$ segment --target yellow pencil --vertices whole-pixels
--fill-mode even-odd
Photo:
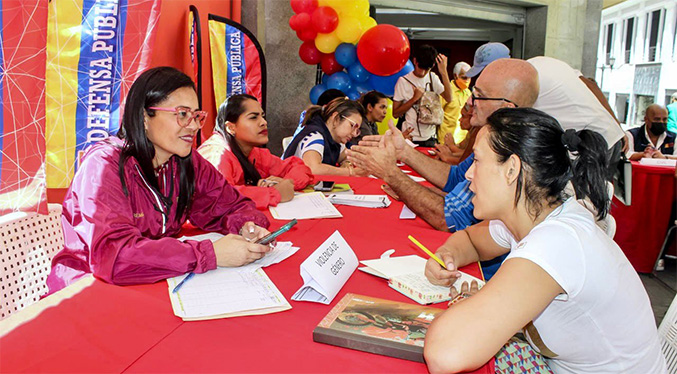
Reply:
[[[408,238],[421,249],[432,258],[439,263],[442,267],[447,268],[443,261],[429,250],[411,235],[409,235]]]

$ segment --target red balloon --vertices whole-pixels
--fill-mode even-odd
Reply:
[[[303,62],[310,65],[314,65],[320,63],[322,59],[322,53],[315,47],[314,42],[310,41],[306,41],[300,46],[299,51],[299,56]]]
[[[330,75],[343,70],[343,66],[339,64],[335,58],[334,52],[330,54],[323,54],[321,61],[321,66],[322,70],[325,74]]]
[[[289,20],[289,25],[291,29],[295,31],[298,30],[297,17],[297,15],[292,15]]]
[[[382,24],[374,27],[365,32],[360,39],[357,46],[357,55],[360,62],[365,69],[373,74],[381,76],[389,76],[394,74],[401,70],[407,62],[410,52],[410,46],[406,35],[398,28],[392,25]]]
[[[294,15],[289,19],[289,24],[292,30],[297,31],[306,29],[312,27],[310,14],[306,13],[299,13],[301,14]]]
[[[331,7],[323,6],[324,7],[319,7],[313,11],[311,18],[314,29],[319,33],[329,33],[335,30],[338,24],[338,15],[336,11]]]
[[[290,0],[291,6],[294,12],[298,14],[303,13],[312,13],[318,6],[318,0]]]
[[[313,45],[315,39],[317,35],[317,32],[311,27],[307,27],[309,28],[298,30],[296,33],[298,38],[303,41],[306,42],[313,42]]]

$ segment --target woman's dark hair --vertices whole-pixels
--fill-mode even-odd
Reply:
[[[423,44],[413,48],[411,56],[413,60],[415,57],[418,67],[422,69],[431,69],[435,64],[438,53],[435,48],[427,44]]]
[[[375,107],[378,102],[383,99],[387,98],[384,94],[378,91],[372,90],[362,95],[360,99],[360,102],[366,111],[367,107],[368,109],[368,105],[372,105],[372,107]]]
[[[254,96],[246,94],[237,94],[229,97],[219,106],[216,123],[216,130],[220,132],[226,138],[231,150],[238,160],[243,170],[244,175],[245,185],[256,185],[261,178],[260,174],[252,163],[247,158],[237,143],[235,136],[229,133],[226,128],[226,122],[236,123],[245,110],[244,103],[247,100],[253,100],[259,102]]]
[[[589,198],[597,210],[597,219],[603,219],[608,212],[610,203],[606,186],[607,160],[606,154],[607,146],[606,142],[600,134],[589,130],[563,132],[558,122],[552,117],[538,110],[530,108],[501,108],[488,117],[489,135],[488,140],[491,148],[497,154],[499,162],[504,163],[513,153],[521,159],[522,167],[517,179],[517,192],[515,198],[515,207],[520,199],[523,186],[528,210],[535,216],[541,213],[543,199],[551,206],[562,202],[564,198],[562,192],[570,179],[575,189],[577,199]]]
[[[167,211],[171,209],[174,184],[172,180],[169,195],[164,197],[159,191],[159,187],[153,164],[155,149],[153,143],[147,138],[144,124],[146,112],[149,117],[155,117],[156,111],[148,108],[157,105],[168,98],[170,94],[180,88],[189,87],[195,90],[195,86],[190,77],[176,69],[171,67],[156,67],[143,72],[133,83],[126,98],[124,111],[118,137],[125,140],[119,162],[119,174],[124,193],[128,197],[128,190],[124,178],[124,165],[127,159],[131,157],[135,158],[138,162],[145,180],[155,191],[160,196]],[[190,206],[195,186],[195,176],[191,154],[185,157],[176,156],[179,169],[179,192],[175,219],[178,223]]]
[[[338,113],[339,116],[349,116],[353,114],[359,114],[364,118],[366,114],[363,106],[359,102],[351,100],[346,97],[340,97],[335,99],[334,99],[324,106],[312,106],[307,109],[305,117],[302,126],[304,126],[314,117],[319,115],[325,123],[334,113]]]
[[[340,90],[336,89],[326,89],[319,97],[317,103],[318,106],[322,106],[327,104],[335,98],[344,97],[346,96],[346,94]]]

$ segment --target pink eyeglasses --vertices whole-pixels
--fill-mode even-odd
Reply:
[[[182,127],[186,127],[190,125],[191,121],[195,120],[200,128],[204,125],[204,121],[209,113],[207,112],[198,110],[194,111],[187,107],[182,106],[178,106],[174,108],[156,107],[149,107],[148,109],[175,113],[177,119],[177,123]]]

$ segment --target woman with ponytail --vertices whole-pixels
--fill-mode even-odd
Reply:
[[[608,214],[609,202],[606,187],[606,143],[600,135],[588,130],[563,132],[555,119],[535,109],[519,108],[503,108],[488,117],[488,124],[480,130],[474,147],[475,159],[466,176],[474,193],[474,215],[483,222],[453,234],[437,251],[446,268],[431,260],[426,264],[426,275],[433,284],[449,286],[460,276],[457,269],[462,266],[508,253],[507,258],[490,281],[479,292],[476,285],[459,285],[462,293],[446,312],[436,317],[426,336],[424,355],[431,373],[469,371],[484,364],[498,353],[497,364],[504,353],[501,349],[515,333],[522,331],[539,359],[544,363],[539,372],[570,373],[664,373],[666,369],[659,345],[654,317],[647,294],[637,274],[618,246],[594,222]],[[575,199],[588,198],[598,211],[596,218]],[[574,185],[576,197],[563,196],[568,181]]]
[[[365,112],[361,104],[346,97],[339,97],[322,106],[313,106],[308,109],[302,125],[303,129],[295,136],[283,154],[284,159],[294,156],[301,158],[315,175],[330,175],[359,176],[366,175],[365,171],[352,165],[348,162],[344,163],[346,144],[360,135],[360,128]]]
[[[187,75],[171,67],[156,67],[143,72],[132,85],[127,96],[118,138],[110,137],[87,148],[64,200],[62,222],[65,248],[55,256],[47,283],[50,292],[55,292],[89,273],[108,283],[123,285],[151,283],[190,272],[203,273],[220,266],[233,267],[246,264],[263,257],[270,247],[253,242],[267,234],[268,221],[252,202],[237,191],[200,155],[191,151],[196,135],[208,115],[200,110],[193,82]],[[193,240],[181,241],[175,238],[187,220],[204,231],[218,232],[226,236],[218,240]]]
[[[252,199],[260,210],[292,199],[296,190],[301,190],[310,184],[314,178],[310,169],[298,157],[291,157],[285,160],[271,154],[269,150],[260,147],[268,143],[268,127],[262,107],[255,97],[245,94],[237,94],[229,97],[219,107],[214,133],[197,151],[218,169],[228,182],[244,195]]]

